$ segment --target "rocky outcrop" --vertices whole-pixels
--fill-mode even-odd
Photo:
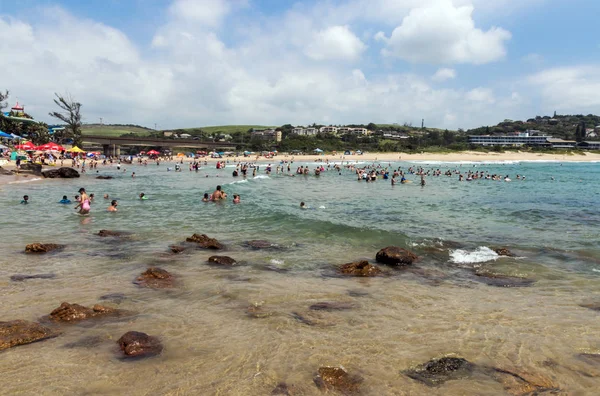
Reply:
[[[430,386],[436,386],[450,380],[455,380],[467,378],[471,376],[475,369],[475,365],[463,358],[451,357],[445,357],[438,359],[434,359],[413,369],[404,371],[404,374],[411,378]]]
[[[418,256],[410,251],[399,247],[394,246],[390,246],[380,250],[376,255],[376,261],[379,263],[385,264],[393,266],[402,266],[411,265],[418,260]]]
[[[38,176],[42,174],[42,166],[41,164],[31,163],[23,163],[25,164],[21,164],[19,172],[24,171],[30,172],[35,175],[39,175]]]
[[[514,257],[517,256],[513,253],[507,248],[503,247],[498,247],[500,248],[493,248],[492,250],[497,254],[500,256]]]
[[[100,230],[97,235],[103,237],[127,237],[131,235],[131,233],[130,232],[120,231],[104,230]]]
[[[342,367],[320,367],[318,371],[317,375],[313,378],[314,382],[320,390],[325,392],[336,391],[346,395],[357,394],[360,392],[360,387],[363,381],[362,377],[355,375],[351,375]]]
[[[236,260],[230,257],[226,256],[212,256],[208,258],[208,262],[212,264],[215,264],[223,266],[233,266],[237,264]]]
[[[97,176],[96,179],[103,180],[110,180],[114,178],[111,176],[104,176],[100,175],[102,176]]]
[[[53,279],[57,276],[54,274],[36,274],[32,275],[13,275],[9,278],[12,280],[10,281],[19,282],[32,279]]]
[[[360,277],[373,277],[381,274],[381,270],[377,267],[371,264],[367,261],[359,261],[361,262],[356,262],[345,264],[339,267],[339,272],[345,275],[355,276]]]
[[[48,318],[56,322],[73,323],[96,318],[112,316],[114,317],[119,316],[124,316],[128,312],[100,305],[95,305],[91,308],[86,307],[78,304],[71,304],[64,301],[59,307],[52,311]]]
[[[133,283],[139,286],[158,289],[171,288],[175,286],[175,281],[174,276],[167,271],[163,269],[156,267],[149,268],[137,278]]]
[[[210,249],[219,250],[223,249],[223,245],[217,240],[213,238],[211,238],[204,234],[195,234],[185,240],[188,242],[192,242],[198,244],[199,247],[206,249]]]
[[[25,252],[28,253],[47,253],[49,252],[63,249],[66,245],[56,244],[31,243],[33,244],[30,244],[26,245]]]
[[[356,308],[356,304],[351,303],[347,302],[319,302],[308,307],[312,310],[325,311],[335,311],[350,310]]]
[[[168,247],[171,253],[177,254],[181,253],[185,251],[185,247],[180,245],[172,245]]]
[[[155,356],[161,353],[163,349],[163,347],[158,338],[154,337],[142,332],[134,331],[129,331],[122,336],[117,342],[121,350],[126,358],[138,358]]]
[[[16,346],[27,344],[39,341],[58,336],[59,333],[38,323],[21,320],[14,320],[16,321],[0,322],[0,350],[2,350]]]
[[[46,178],[79,178],[80,176],[79,172],[75,169],[66,167],[61,167],[63,168],[48,170],[41,172],[42,176]]]

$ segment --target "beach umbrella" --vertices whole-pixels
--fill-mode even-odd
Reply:
[[[183,153],[179,153],[178,152],[177,157],[183,157],[186,155]]]
[[[53,142],[52,142],[36,147],[36,150],[47,151],[64,151],[64,147],[61,146]]]
[[[0,130],[0,137],[5,138],[7,138],[12,139],[13,138],[11,134],[6,133]]]
[[[11,135],[14,139],[19,140],[23,140],[24,138],[13,133],[11,133]]]
[[[72,147],[71,149],[67,150],[67,152],[76,153],[85,153],[85,151],[80,148],[76,146]]]
[[[35,149],[37,147],[31,142],[25,142],[27,143],[20,144],[15,146],[15,148],[22,150],[30,151]]]
[[[151,150],[146,153],[149,155],[159,155],[160,153],[158,151],[154,150]]]

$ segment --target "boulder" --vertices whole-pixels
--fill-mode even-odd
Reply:
[[[348,310],[356,308],[355,304],[347,302],[321,302],[314,304],[309,307],[311,310],[326,311],[335,311]]]
[[[456,380],[470,377],[474,371],[476,366],[465,359],[454,357],[442,357],[444,358],[430,360],[430,361],[413,369],[407,370],[403,372],[406,375],[411,378],[430,386],[436,386],[450,380]]]
[[[156,267],[151,267],[139,276],[133,283],[141,287],[155,288],[156,289],[170,288],[174,287],[175,280],[173,275],[163,269]]]
[[[20,165],[20,171],[28,171],[36,175],[41,175],[42,173],[42,166],[41,164],[31,163],[25,163]]]
[[[10,277],[11,281],[18,282],[31,279],[53,279],[57,276],[54,274],[35,274],[33,275],[13,275]]]
[[[97,235],[103,237],[124,237],[129,236],[132,234],[130,232],[120,231],[104,230],[100,230]]]
[[[96,179],[103,180],[110,180],[114,178],[111,176],[104,176],[100,175],[102,176],[97,176]]]
[[[359,261],[361,262],[356,262],[345,264],[339,267],[339,272],[343,274],[348,275],[360,277],[373,277],[378,275],[382,272],[379,268],[373,265],[366,261]]]
[[[80,176],[79,172],[75,169],[66,167],[62,167],[62,168],[43,171],[43,172],[40,173],[46,178],[79,178]]]
[[[195,234],[185,240],[188,242],[192,242],[198,244],[200,248],[218,250],[223,249],[223,245],[220,242],[213,238],[211,238],[204,234]]]
[[[514,257],[517,256],[513,253],[507,248],[503,247],[498,247],[500,248],[493,248],[492,250],[497,254],[500,256]]]
[[[52,320],[58,322],[74,323],[90,319],[111,316],[121,316],[127,313],[124,311],[100,305],[95,305],[91,308],[86,307],[78,304],[71,304],[64,301],[59,307],[52,311],[49,317]]]
[[[296,393],[296,387],[293,385],[290,386],[285,383],[280,383],[271,391],[271,396],[293,396],[300,393]]]
[[[21,320],[14,320],[16,321],[0,322],[0,350],[2,350],[16,346],[27,344],[39,341],[58,336],[59,333],[38,323]]]
[[[185,251],[185,247],[180,245],[172,245],[168,247],[170,248],[169,249],[172,253],[177,254],[181,253]]]
[[[418,256],[411,252],[405,249],[393,246],[392,246],[381,249],[376,255],[376,260],[377,262],[393,266],[404,266],[414,264],[412,263],[418,260]]]
[[[315,383],[320,390],[325,392],[336,391],[346,395],[351,394],[356,394],[360,392],[360,387],[363,381],[363,377],[348,374],[344,368],[340,366],[341,367],[322,367],[318,369],[318,373],[313,379]]]
[[[33,244],[30,244],[26,245],[25,252],[28,253],[47,253],[49,252],[63,249],[66,245],[56,244],[31,243]]]
[[[0,168],[0,175],[12,176],[14,175],[12,171],[7,170],[1,167]]]
[[[157,355],[161,353],[163,349],[163,347],[158,338],[154,337],[142,332],[133,331],[129,331],[122,336],[117,342],[121,350],[126,358],[134,358],[149,357]]]
[[[233,266],[237,264],[237,263],[233,258],[226,256],[212,256],[208,258],[208,262],[212,264],[217,264],[223,266]]]

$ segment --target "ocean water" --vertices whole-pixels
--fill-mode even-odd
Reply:
[[[479,171],[511,176],[512,183],[485,180],[458,182],[458,175],[429,177],[421,188],[418,176],[409,176],[410,184],[391,186],[390,181],[358,182],[351,170],[322,172],[321,176],[264,175],[264,163],[257,177],[232,178],[233,166],[218,171],[211,165],[198,172],[167,172],[167,164],[142,166],[126,165],[127,172],[118,172],[115,166],[98,167],[98,174],[115,176],[113,180],[97,180],[95,171],[73,180],[31,181],[33,176],[1,187],[0,320],[38,320],[65,301],[90,306],[100,302],[100,296],[120,292],[126,296],[120,304],[106,304],[138,313],[128,320],[64,326],[61,337],[0,352],[1,394],[179,394],[266,395],[281,381],[297,387],[301,395],[319,394],[311,379],[321,365],[340,365],[364,378],[363,393],[377,395],[429,394],[450,395],[507,393],[499,383],[488,378],[457,379],[432,389],[407,377],[401,371],[450,353],[472,361],[547,379],[567,394],[596,394],[600,386],[600,366],[579,357],[582,353],[600,354],[600,313],[580,305],[600,301],[600,165],[596,163],[543,162],[421,163],[393,162],[390,167],[422,166],[427,169]],[[410,249],[421,258],[411,269],[383,268],[387,276],[365,279],[338,277],[334,266],[362,259],[373,261],[378,250],[391,244]],[[241,263],[230,270],[206,265],[206,259],[215,252],[197,250],[179,255],[168,254],[168,247],[195,233],[205,233],[227,245],[225,253]],[[159,357],[133,362],[119,361],[115,340],[131,329],[160,337],[166,349]],[[149,266],[159,266],[178,276],[179,286],[171,290],[140,289],[131,282]],[[89,216],[80,217],[72,207],[57,204],[64,194],[72,198],[81,186],[97,196]],[[33,256],[22,253],[26,244],[34,242],[63,243],[68,248],[55,254]],[[353,303],[354,309],[333,312],[311,311],[308,306],[322,301]],[[229,195],[228,203],[203,203],[200,198],[220,184]],[[483,274],[514,280],[527,279],[526,287],[496,287]],[[64,345],[91,336],[98,336],[104,341],[92,348],[68,348]],[[96,234],[102,229],[134,232],[130,239],[99,238]],[[54,273],[57,278],[11,282],[10,275]],[[251,250],[244,242],[258,239],[273,242],[273,249]],[[119,201],[118,213],[106,213],[105,193]],[[269,316],[257,319],[246,314],[248,306],[260,306]],[[492,249],[507,246],[517,257],[499,257]],[[232,194],[241,194],[242,204],[232,205]],[[18,205],[24,194],[30,195],[30,205]],[[142,191],[150,198],[144,202],[136,198]],[[301,200],[310,208],[301,211]]]

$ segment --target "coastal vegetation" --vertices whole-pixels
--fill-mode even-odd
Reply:
[[[54,102],[62,111],[49,112],[49,115],[60,120],[66,125],[64,129],[59,131],[57,130],[54,135],[54,139],[59,143],[63,143],[70,139],[75,146],[82,146],[82,119],[80,111],[82,105],[70,96],[62,96],[56,93],[55,94]]]

